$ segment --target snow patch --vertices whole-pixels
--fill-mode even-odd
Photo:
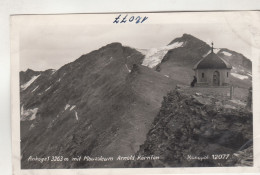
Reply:
[[[210,49],[207,53],[202,56],[203,58],[207,56],[207,55],[211,53],[211,51]]]
[[[239,100],[233,99],[234,100],[229,100],[232,102],[239,105],[243,106],[247,105],[246,104]]]
[[[75,112],[74,110],[75,114],[76,120],[79,120],[76,110]]]
[[[35,126],[34,124],[31,124],[29,130],[33,129]]]
[[[74,109],[76,106],[77,105],[73,105],[72,107],[71,105],[70,111]]]
[[[59,82],[61,81],[61,78],[60,78],[56,81]]]
[[[129,73],[132,71],[128,68],[127,64],[126,63],[125,66]]]
[[[214,52],[217,53],[221,50],[218,48],[214,48]]]
[[[65,110],[67,110],[67,108],[71,107],[69,106],[71,105],[67,104],[66,103]]]
[[[37,115],[38,108],[34,108],[33,110],[32,108],[32,115],[30,119],[28,120],[34,120],[36,117],[36,113]]]
[[[163,75],[168,78],[169,78],[169,75]]]
[[[243,75],[235,73],[231,73],[231,75],[237,78],[242,80],[247,79],[248,79],[248,76]]]
[[[224,51],[221,52],[226,56],[232,56],[232,54],[228,52]]]
[[[24,90],[28,88],[40,75],[40,73],[38,76],[34,76],[27,82],[25,84],[21,85],[21,89]]]
[[[48,91],[51,87],[52,86],[48,87],[45,91],[45,92]]]
[[[53,69],[51,75],[52,75],[57,71]]]
[[[26,110],[25,111],[23,106],[22,105],[21,114],[21,121],[32,120],[36,119],[36,115],[38,110],[38,108],[30,109]]]
[[[147,66],[151,68],[155,67],[157,65],[161,62],[163,58],[169,50],[174,49],[179,47],[183,47],[183,42],[176,42],[170,45],[158,48],[152,48],[148,50],[137,50],[139,51],[145,55],[144,61],[143,61],[142,65]]]
[[[33,93],[37,88],[38,90],[39,85],[37,87],[32,90]]]

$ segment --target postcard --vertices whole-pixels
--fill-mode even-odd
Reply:
[[[260,56],[260,11],[221,11],[219,12],[186,12],[130,13],[76,14],[44,15],[15,15],[11,17],[11,60],[12,132],[13,164],[14,175],[35,174],[120,174],[171,173],[220,172],[259,172],[259,107],[258,91],[260,84]]]

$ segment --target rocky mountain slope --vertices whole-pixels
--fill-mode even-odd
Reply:
[[[173,41],[168,44],[170,45],[176,42],[182,42],[184,46],[174,49],[170,50],[163,58],[161,63],[157,65],[156,70],[161,73],[168,76],[183,82],[183,83],[189,85],[192,80],[194,73],[193,69],[192,69],[194,65],[208,53],[210,49],[210,46],[206,44],[206,43],[191,35],[185,34],[182,37],[174,39]]]
[[[199,163],[186,163],[181,154],[188,153],[186,148],[193,144],[195,153],[200,153],[203,145],[208,147],[207,154],[211,151],[233,153],[245,141],[251,138],[252,115],[242,111],[230,111],[213,107],[218,100],[211,100],[212,104],[202,105],[189,96],[189,92],[182,93],[176,90],[163,99],[163,96],[176,87],[176,84],[189,84],[194,73],[192,69],[197,62],[209,53],[210,46],[192,35],[184,34],[183,36],[175,39],[166,46],[147,50],[126,47],[119,43],[112,43],[82,56],[73,62],[67,64],[57,70],[35,71],[29,69],[20,73],[21,143],[21,167],[25,169],[48,168],[73,168],[124,167],[124,161],[79,161],[31,162],[27,161],[30,156],[35,157],[61,156],[70,158],[84,155],[92,157],[113,157],[131,155],[138,153],[146,155],[160,153],[163,159],[156,163],[147,162],[139,164],[126,164],[132,167],[157,166],[178,166],[182,163],[186,166],[215,166],[213,162]],[[251,61],[240,54],[226,49],[220,49],[218,54],[229,61],[234,65],[232,81],[237,85],[245,87],[242,92],[245,97],[244,93],[251,84]],[[216,126],[212,123],[213,118],[218,118]],[[176,153],[178,157],[167,157],[169,152],[171,156]],[[232,127],[230,121],[235,121],[236,125]],[[233,143],[239,138],[242,143]],[[229,127],[234,128],[229,131],[225,129]],[[202,147],[196,150],[195,146]],[[226,145],[226,140],[230,140]],[[204,98],[208,98],[209,94]]]
[[[231,69],[231,83],[239,87],[247,88],[251,86],[252,86],[252,64],[251,60],[250,60],[243,55],[234,51],[225,48],[221,48],[217,53],[217,55],[223,58],[227,61],[232,65],[233,69]]]
[[[208,54],[210,53],[211,48],[208,44],[201,40],[189,34],[183,34],[183,36],[177,38],[172,41],[166,46],[159,48],[155,48],[148,50],[140,50],[145,56],[143,64],[144,65],[155,69],[162,74],[168,76],[173,79],[180,81],[184,84],[189,85],[193,78],[194,73],[193,68],[196,63]],[[234,86],[245,88],[250,88],[252,81],[252,62],[247,58],[241,54],[231,50],[223,48],[224,49],[214,49],[215,53],[230,63],[234,67],[231,71],[231,81]]]
[[[56,71],[52,70],[48,70],[43,72],[34,72],[30,70],[20,73],[21,83],[21,148],[22,160],[21,164],[22,168],[55,168],[122,167],[123,162],[118,161],[108,162],[52,162],[44,163],[27,161],[29,156],[37,157],[56,156],[61,155],[65,157],[76,157],[82,155],[94,157],[99,156],[107,157],[112,156],[131,154],[135,153],[138,149],[139,145],[143,143],[145,139],[145,134],[139,134],[147,132],[160,107],[161,101],[164,94],[171,89],[175,87],[176,82],[148,68],[141,65],[144,57],[141,53],[133,49],[123,46],[119,43],[112,43],[88,54],[82,56],[73,62],[65,65]]]
[[[235,166],[239,164],[241,166],[252,166],[253,162],[252,141],[253,137],[252,120],[252,113],[244,108],[244,106],[235,106],[227,99],[219,98],[218,94],[211,96],[190,91],[180,88],[167,94],[164,98],[161,109],[154,121],[153,125],[148,133],[145,143],[141,145],[139,151],[134,155],[137,157],[141,155],[144,157],[160,157],[156,160],[149,159],[136,161],[127,161],[125,164],[126,167],[188,167]]]

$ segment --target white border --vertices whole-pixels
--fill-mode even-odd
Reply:
[[[89,0],[45,0],[11,0],[1,0],[0,5],[0,22],[1,26],[0,35],[0,78],[1,82],[0,91],[0,150],[0,171],[3,175],[7,174],[8,175],[12,174],[11,169],[11,141],[10,108],[10,53],[9,22],[9,16],[13,14],[42,14],[75,13],[104,12],[149,11],[172,11],[176,10],[180,11],[197,10],[260,10],[260,0],[180,0],[136,0],[97,0],[93,1]]]

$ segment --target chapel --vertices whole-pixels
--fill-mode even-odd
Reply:
[[[226,86],[230,84],[230,72],[232,68],[232,66],[225,60],[214,53],[213,49],[213,44],[212,42],[211,52],[207,56],[203,58],[194,66],[193,70],[195,71],[195,75],[197,78],[197,82],[196,86]]]

